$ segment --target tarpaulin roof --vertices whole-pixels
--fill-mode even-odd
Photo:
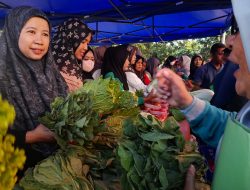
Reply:
[[[214,36],[220,34],[230,26],[230,18],[232,11],[230,0],[142,0],[60,0],[1,0],[0,5],[0,26],[3,26],[5,14],[12,8],[23,5],[29,5],[41,9],[48,15],[54,26],[66,19],[72,17],[80,17],[95,31],[95,35],[93,39],[93,43],[127,43],[150,42],[167,41],[181,39],[197,38],[210,36]]]

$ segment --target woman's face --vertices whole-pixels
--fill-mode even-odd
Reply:
[[[135,70],[139,72],[143,71],[143,63],[142,59],[139,59],[135,64]]]
[[[89,60],[95,61],[94,55],[93,55],[92,51],[88,51],[85,55],[83,59],[84,60],[86,61]]]
[[[80,44],[77,48],[75,52],[75,56],[78,60],[82,60],[84,55],[88,48],[88,44],[89,44],[91,40],[92,34],[90,33]]]
[[[48,51],[50,39],[50,35],[49,26],[47,21],[39,17],[32,17],[26,22],[21,31],[19,38],[18,45],[20,50],[23,54],[23,55],[32,60],[40,60]]]
[[[131,59],[131,65],[135,64],[136,58],[136,51],[132,54]]]
[[[129,63],[129,59],[128,57],[125,61],[124,65],[123,66],[123,71],[127,71],[129,69],[130,61]]]
[[[196,67],[200,67],[202,65],[202,61],[201,57],[196,57],[194,60],[194,64]]]
[[[234,73],[234,77],[236,78],[236,82],[235,87],[237,94],[239,94],[241,96],[248,97],[246,98],[250,99],[250,82],[249,84],[250,79],[250,75],[243,45],[240,33],[238,33],[234,35],[231,35],[227,38],[226,43],[232,50],[228,58],[228,59],[234,63],[239,65],[239,67]]]

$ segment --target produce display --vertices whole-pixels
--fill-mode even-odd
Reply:
[[[195,147],[185,146],[185,142],[179,128],[178,124],[172,116],[165,122],[161,122],[150,115],[141,114],[137,120],[128,119],[125,123],[123,137],[118,144],[118,157],[123,169],[121,180],[121,184],[124,189],[152,190],[165,189],[183,189],[184,181],[187,169],[190,165],[195,163],[198,167],[198,175],[200,178],[203,174],[205,166],[203,158],[199,154],[195,152]]]
[[[16,174],[17,174],[18,169],[22,169],[23,166],[25,161],[25,155],[24,151],[17,148],[14,148],[15,137],[6,133],[9,126],[14,123],[13,122],[15,117],[15,112],[14,107],[10,105],[7,101],[3,100],[1,96],[0,97],[0,189],[3,190],[12,190],[17,180]]]
[[[132,190],[137,189],[182,189],[186,171],[191,163],[196,165],[201,176],[204,169],[203,159],[196,151],[196,146],[191,146],[186,150],[185,141],[179,129],[178,123],[173,116],[169,116],[167,120],[163,122],[159,120],[150,114],[141,112],[137,105],[137,97],[128,91],[122,91],[117,81],[110,79],[101,79],[89,81],[80,89],[70,94],[65,99],[57,98],[51,105],[51,112],[40,118],[40,122],[52,130],[56,134],[56,138],[60,148],[57,152],[28,170],[25,174],[24,178],[20,181],[20,186],[26,190],[33,190],[37,189],[44,190],[60,189],[69,190],[80,190],[84,189],[89,190],[95,189],[99,190],[116,189]],[[176,116],[181,117],[177,111]]]

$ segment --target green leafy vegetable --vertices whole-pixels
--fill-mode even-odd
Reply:
[[[163,123],[150,115],[146,114],[141,114],[138,119],[127,119],[124,123],[124,131],[122,139],[118,143],[118,157],[121,163],[123,169],[121,181],[121,185],[127,189],[139,189],[148,190],[157,189],[155,190],[164,189],[183,189],[183,185],[186,172],[191,163],[195,163],[198,169],[200,175],[202,175],[205,169],[203,158],[197,152],[183,152],[184,146],[184,140],[177,123],[172,116],[169,121]]]

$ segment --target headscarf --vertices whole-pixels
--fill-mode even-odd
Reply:
[[[169,57],[168,55],[168,57],[165,61],[163,65],[163,68],[166,68],[164,67],[172,69],[174,68],[174,65],[171,64],[174,63],[175,63],[177,59],[175,56],[170,55]]]
[[[155,57],[152,57],[147,60],[146,70],[152,75],[150,76],[154,76],[155,72],[154,74],[155,71],[155,68],[159,66],[160,64],[160,60],[159,59]]]
[[[104,77],[107,73],[112,72],[113,72],[115,77],[118,78],[123,85],[124,90],[129,90],[126,76],[124,71],[123,70],[123,66],[127,58],[129,57],[130,53],[129,48],[128,50],[129,45],[121,45],[119,46],[113,47],[109,47],[106,51],[104,55],[104,60],[102,68],[102,74]]]
[[[26,131],[33,130],[39,123],[38,118],[44,115],[46,111],[50,111],[50,104],[54,99],[56,97],[60,96],[65,97],[67,93],[67,87],[63,79],[54,64],[53,58],[49,49],[48,53],[40,60],[32,60],[24,56],[21,52],[18,45],[19,38],[22,28],[29,19],[33,17],[39,17],[45,20],[49,23],[48,19],[44,13],[31,7],[23,6],[11,10],[6,19],[2,34],[0,38],[0,92],[4,98],[8,100],[15,108],[16,116],[15,121],[11,129]],[[36,144],[32,144],[32,148],[45,154],[49,154],[51,146],[45,143],[38,143]]]
[[[102,67],[103,62],[104,58],[104,56],[105,52],[108,47],[109,46],[101,46],[94,49],[95,60],[95,64],[94,71],[98,69],[101,69]]]
[[[80,63],[79,65],[77,59],[74,54],[76,50],[80,44],[92,31],[93,30],[89,29],[87,25],[83,23],[80,19],[76,18],[71,18],[63,23],[63,24],[59,26],[58,30],[53,38],[52,43],[53,55],[56,63],[60,71],[71,76],[74,76],[78,78],[78,79],[82,79],[82,71]]]
[[[189,56],[185,55],[181,56],[182,58],[182,65],[183,71],[186,76],[189,76],[190,74],[190,64],[191,60]]]
[[[82,69],[82,74],[83,80],[86,79],[93,79],[92,75],[93,71],[93,70],[89,72],[83,71]],[[89,46],[88,49],[84,54],[83,58],[84,58],[86,54],[90,51],[93,53],[94,56],[94,52]]]

